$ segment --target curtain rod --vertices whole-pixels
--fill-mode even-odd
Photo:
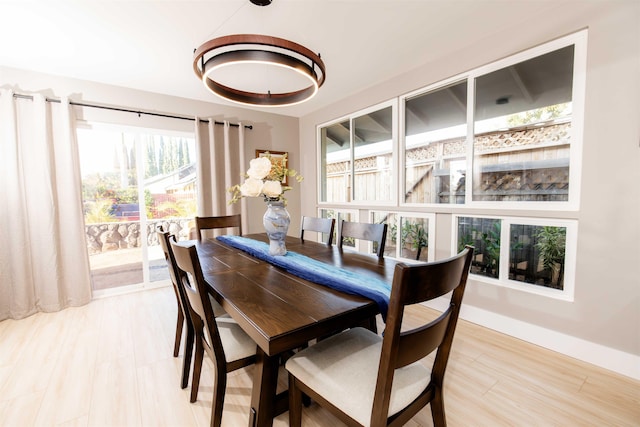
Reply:
[[[187,117],[149,111],[135,110],[124,108],[107,106],[73,101],[69,100],[70,105],[102,109],[124,112],[133,113],[140,115],[146,115],[177,119],[195,121],[195,117]],[[14,98],[28,99],[33,100],[33,95],[28,95],[13,93]],[[45,97],[46,102],[61,103],[60,99]],[[218,125],[222,125],[225,123],[214,120],[214,124]],[[235,127],[239,127],[239,124],[233,123],[229,123],[230,126]],[[244,128],[252,130],[252,125],[244,125]],[[210,122],[210,119],[199,119],[200,122]]]

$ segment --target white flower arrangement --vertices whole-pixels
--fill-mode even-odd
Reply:
[[[287,168],[287,153],[275,160],[268,151],[263,156],[250,160],[250,166],[245,175],[245,181],[240,185],[234,185],[227,190],[233,195],[229,204],[235,203],[243,197],[263,197],[265,201],[282,201],[286,203],[283,193],[293,188],[282,183],[288,177],[295,178],[297,182],[301,182],[303,178],[297,171]]]

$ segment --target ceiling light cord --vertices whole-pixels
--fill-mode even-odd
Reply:
[[[247,6],[247,2],[242,2],[241,6],[239,7],[227,18],[211,33],[211,37],[215,37],[216,35],[222,28],[224,26],[236,16],[241,10]]]

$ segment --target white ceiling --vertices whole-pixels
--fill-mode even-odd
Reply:
[[[268,108],[270,112],[300,117],[345,97],[443,56],[477,43],[488,35],[529,24],[536,18],[552,12],[568,0],[276,0],[268,7],[255,6],[247,0],[169,1],[25,0],[0,0],[0,66],[31,70],[222,104],[226,103],[204,89],[192,70],[193,49],[211,38],[236,33],[266,34],[292,40],[320,53],[327,67],[327,80],[315,98],[299,106]]]

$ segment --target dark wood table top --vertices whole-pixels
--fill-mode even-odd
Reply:
[[[302,279],[214,239],[210,239],[197,244],[198,252],[204,275],[212,290],[214,297],[268,355],[274,355],[296,348],[312,339],[353,325],[378,313],[378,307],[374,302],[361,296],[351,295]],[[287,249],[323,262],[391,283],[396,260],[379,260],[376,256],[330,247],[318,242],[305,241],[287,236]],[[266,234],[244,236],[268,243]]]
[[[357,325],[370,324],[379,310],[375,302],[361,296],[347,294],[300,278],[268,263],[214,239],[195,242],[204,275],[211,288],[211,294],[252,338],[258,346],[258,362],[255,369],[250,425],[271,425],[273,417],[286,410],[286,395],[276,399],[275,392],[279,359],[280,354],[306,344],[311,340]],[[377,257],[312,241],[305,241],[289,236],[286,241],[287,249],[334,266],[391,283],[396,260],[382,259]],[[269,243],[266,233],[243,236]]]

